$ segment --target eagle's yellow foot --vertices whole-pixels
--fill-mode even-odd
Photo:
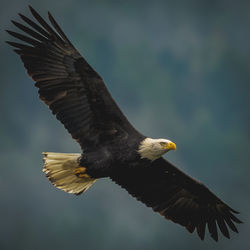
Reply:
[[[83,178],[89,178],[89,175],[86,174],[86,168],[84,167],[79,167],[74,170],[74,174],[78,177]]]

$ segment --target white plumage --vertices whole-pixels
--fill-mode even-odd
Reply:
[[[155,160],[160,157],[168,151],[169,151],[170,148],[167,146],[170,144],[175,145],[172,141],[165,139],[159,139],[145,138],[141,143],[139,147],[138,153],[141,155],[141,158],[146,158],[152,160],[152,161]]]
[[[92,185],[95,183],[96,179],[88,177],[89,176],[83,177],[79,177],[75,174],[75,170],[80,167],[78,161],[81,154],[66,153],[43,152],[44,158],[43,157],[44,163],[43,172],[45,172],[47,177],[51,181],[53,185],[62,190],[69,193],[79,194],[85,191]]]

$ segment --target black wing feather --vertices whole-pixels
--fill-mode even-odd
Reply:
[[[44,41],[45,43],[46,39],[46,38],[41,35],[40,34],[36,32],[24,25],[12,20],[12,23],[18,28],[31,36],[37,39],[37,40]]]
[[[26,34],[22,34],[11,31],[7,31],[10,35],[27,44],[12,42],[6,42],[10,45],[16,48],[14,51],[19,54],[29,75],[33,78],[36,83],[35,86],[39,88],[39,98],[43,100],[71,134],[73,138],[77,140],[85,151],[100,144],[100,138],[102,138],[102,144],[104,144],[103,138],[108,138],[112,141],[112,136],[118,138],[122,136],[126,136],[131,133],[139,133],[135,130],[122,113],[107,90],[102,79],[73,46],[50,13],[48,15],[53,28],[30,6],[30,11],[38,24],[22,14],[18,14],[27,25],[12,21],[15,26]]]
[[[236,212],[217,197],[206,187],[201,183],[195,180],[184,173],[162,158],[153,161],[150,165],[144,163],[139,165],[136,167],[128,167],[120,169],[111,176],[111,179],[124,188],[133,196],[166,218],[183,226],[191,233],[196,229],[198,235],[203,240],[205,236],[206,224],[212,238],[216,241],[218,241],[218,236],[217,225],[224,236],[230,238],[228,227],[234,232],[238,232],[233,222],[240,223],[242,222],[232,214]]]
[[[48,33],[38,25],[30,19],[27,17],[19,13],[19,15],[23,20],[24,21],[33,28],[35,29],[33,30],[36,30],[41,34],[47,38],[49,39],[51,37],[49,33]]]

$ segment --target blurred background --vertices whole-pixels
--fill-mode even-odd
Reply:
[[[58,1],[42,0],[1,0],[0,17],[0,71],[1,75],[0,90],[0,160],[1,164],[0,185],[0,249],[36,250],[45,249],[122,249],[140,249],[144,250],[171,249],[250,249],[249,231],[250,187],[250,142],[250,28],[249,1],[218,0],[160,1],[106,1],[62,0]],[[9,29],[16,30],[9,20],[19,20],[18,11],[30,17],[27,6],[29,3],[43,16],[47,18],[47,10],[51,12],[70,39],[92,66],[101,74],[113,96],[133,125],[144,134],[154,138],[160,137],[172,139],[178,146],[178,151],[168,153],[165,157],[186,172],[205,183],[208,187],[226,202],[241,213],[239,218],[246,223],[238,226],[240,234],[232,234],[232,240],[221,238],[217,244],[207,237],[204,242],[200,241],[196,233],[192,235],[180,226],[168,221],[131,197],[127,192],[107,179],[100,180],[83,195],[76,197],[54,188],[42,173],[42,151],[66,152],[80,152],[80,148],[37,96],[37,90],[27,75],[21,62],[4,41],[12,40],[4,30]]]

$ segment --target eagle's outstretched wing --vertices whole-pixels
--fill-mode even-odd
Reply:
[[[39,93],[40,99],[44,101],[69,132],[80,144],[82,148],[87,151],[89,147],[94,147],[102,141],[104,144],[107,137],[110,140],[115,137],[117,138],[125,136],[130,133],[138,133],[129,122],[123,114],[109,93],[102,79],[73,46],[56,22],[50,13],[48,13],[49,19],[53,27],[47,24],[43,18],[30,6],[30,11],[39,24],[36,23],[24,15],[20,14],[21,19],[29,26],[13,21],[11,22],[26,34],[25,35],[11,31],[6,31],[11,35],[20,40],[26,43],[6,42],[16,48],[15,51],[21,58],[28,73],[36,83],[35,86],[39,88]]]
[[[150,166],[144,165],[129,167],[121,169],[112,175],[111,179],[124,188],[133,196],[137,199],[153,209],[154,211],[158,212],[166,218],[185,227],[191,233],[196,229],[199,236],[203,241],[205,234],[205,229],[207,224],[211,236],[216,242],[218,239],[217,225],[225,237],[230,238],[228,227],[234,232],[238,232],[234,224],[235,223],[241,223],[241,221],[232,214],[234,213],[238,213],[227,205],[212,193],[206,186],[190,177],[174,166],[163,158],[160,158],[152,162]]]

